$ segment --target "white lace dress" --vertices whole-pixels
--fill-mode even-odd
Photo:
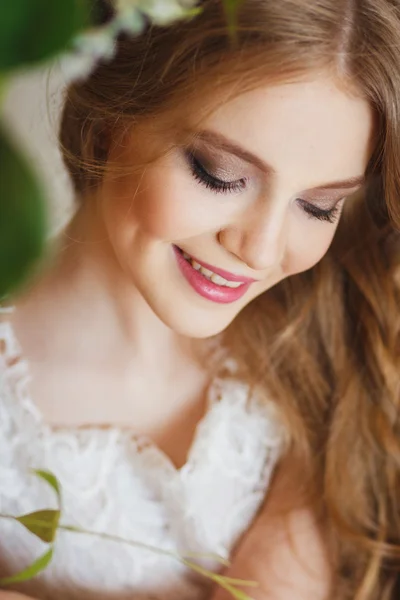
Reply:
[[[275,414],[273,405],[263,406],[247,397],[247,387],[232,379],[215,381],[209,393],[209,408],[199,425],[186,464],[177,470],[166,455],[148,440],[116,428],[55,429],[46,425],[28,394],[26,362],[22,360],[15,336],[9,322],[0,322],[0,514],[18,515],[55,506],[55,497],[50,487],[32,474],[32,469],[50,470],[59,478],[63,493],[62,523],[141,542],[183,554],[192,552],[217,554],[227,559],[236,541],[251,523],[266,493],[272,472],[282,450],[284,432]],[[22,589],[41,598],[66,599],[195,600],[207,598],[209,594],[208,582],[174,559],[143,549],[78,533],[60,531],[56,537],[54,559],[44,572]],[[16,522],[0,519],[0,563],[8,575],[20,570],[46,551],[46,545]],[[208,559],[206,567],[219,571],[221,565]]]

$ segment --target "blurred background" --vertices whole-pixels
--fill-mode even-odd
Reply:
[[[46,195],[49,211],[51,233],[56,233],[67,221],[73,210],[73,199],[72,188],[57,145],[57,136],[60,112],[65,86],[65,80],[59,66],[55,63],[50,67],[42,68],[19,74],[11,78],[1,110],[7,126],[11,129],[13,135],[17,137],[23,151],[30,157],[44,182]]]

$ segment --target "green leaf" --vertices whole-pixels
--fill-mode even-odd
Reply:
[[[61,505],[61,488],[60,484],[58,480],[51,472],[43,470],[34,470],[33,473],[37,476],[45,481],[50,485],[57,495],[58,503],[59,509]]]
[[[22,571],[15,575],[1,579],[0,580],[0,586],[5,586],[25,581],[30,579],[34,577],[48,566],[52,559],[53,555],[53,548],[50,548],[49,550],[35,561],[28,567]]]
[[[46,226],[44,194],[38,181],[28,162],[9,139],[4,131],[0,126],[0,300],[8,293],[19,285],[26,276],[29,270],[41,254],[44,246]]]
[[[60,518],[60,510],[51,510],[47,509],[33,512],[19,517],[15,517],[15,520],[22,524],[24,527],[41,540],[48,543],[53,542],[55,538]]]
[[[180,562],[190,568],[194,571],[211,580],[227,591],[235,598],[238,600],[253,600],[247,593],[237,588],[236,585],[241,585],[251,587],[257,587],[259,583],[251,581],[236,579],[224,576],[209,570],[193,562],[181,557]]]
[[[0,71],[6,71],[48,59],[53,55],[65,49],[75,33],[86,24],[88,17],[88,0],[8,0],[2,2],[0,24]]]
[[[215,578],[215,582],[228,592],[235,598],[238,600],[253,600],[252,597],[242,590],[238,589],[235,585],[239,585],[243,586],[246,585],[250,587],[258,587],[258,582],[253,582],[237,580],[231,580],[233,579],[228,577],[222,576],[217,574]],[[231,581],[236,581],[238,582],[232,585]]]

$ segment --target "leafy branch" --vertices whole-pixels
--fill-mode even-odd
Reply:
[[[215,554],[193,553],[188,553],[183,556],[176,553],[140,542],[105,533],[95,532],[69,525],[62,525],[60,521],[62,513],[62,502],[61,487],[56,477],[49,472],[35,469],[34,474],[47,483],[56,493],[58,509],[44,509],[19,516],[15,516],[0,514],[0,518],[16,521],[42,541],[49,545],[46,551],[29,566],[16,574],[0,579],[0,586],[6,586],[28,580],[34,577],[44,570],[49,565],[53,558],[54,548],[57,532],[62,531],[83,535],[93,536],[104,540],[108,540],[139,548],[172,558],[206,578],[211,580],[227,591],[238,600],[251,600],[250,596],[236,586],[247,587],[257,587],[257,582],[233,578],[213,572],[196,563],[191,559],[211,559],[225,566],[229,566],[229,562]]]

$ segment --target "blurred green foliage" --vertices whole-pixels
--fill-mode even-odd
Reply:
[[[40,255],[44,243],[46,228],[45,213],[43,193],[38,181],[29,164],[8,137],[2,128],[0,128],[0,298],[4,297],[8,291],[15,288],[25,276],[26,272]]]
[[[14,69],[31,65],[44,60],[66,48],[73,36],[86,22],[88,13],[86,0],[7,0],[0,8],[0,71],[5,72]]]
[[[0,122],[0,300],[18,286],[41,253],[46,235],[45,203],[44,192],[29,162],[24,158]],[[19,69],[35,65],[66,49],[76,33],[89,23],[89,3],[85,0],[6,0],[0,7],[0,80],[3,93],[7,82],[6,77]]]

